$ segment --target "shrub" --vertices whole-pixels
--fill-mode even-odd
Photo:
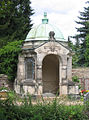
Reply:
[[[78,76],[73,76],[72,79],[73,82],[79,83],[79,79]]]
[[[84,105],[72,105],[66,106],[68,105],[59,104],[55,98],[52,103],[47,103],[45,102],[33,105],[31,101],[31,97],[28,98],[30,99],[26,98],[25,99],[25,100],[22,105],[18,106],[20,105],[13,104],[13,100],[9,98],[4,101],[0,101],[0,120],[87,120],[89,119],[87,115],[85,114],[85,110]]]
[[[15,42],[11,42],[9,43],[1,49],[0,50],[0,74],[6,74],[7,75],[9,80],[12,82],[13,82],[16,76],[17,67],[18,59],[18,54],[20,53],[21,49],[21,45],[23,41],[13,41]]]

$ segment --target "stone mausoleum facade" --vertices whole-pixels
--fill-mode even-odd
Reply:
[[[69,86],[72,86],[72,94],[74,91],[73,92],[72,75],[72,53],[70,49],[68,47],[68,42],[64,39],[63,35],[59,29],[53,25],[50,24],[47,18],[47,13],[44,13],[44,17],[42,20],[42,24],[39,25],[31,29],[31,30],[28,34],[24,42],[22,47],[22,51],[18,58],[19,60],[18,64],[17,77],[14,84],[15,89],[16,93],[21,94],[26,94],[28,93],[32,95],[41,95],[47,93],[57,94],[58,93],[59,95],[66,94],[70,94],[71,87]]]

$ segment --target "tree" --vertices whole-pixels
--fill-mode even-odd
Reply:
[[[12,4],[13,3],[9,1],[11,0],[4,1],[6,0],[2,0],[1,2],[0,0],[0,47],[4,46],[5,44],[5,42],[6,44],[9,36],[8,30],[9,32],[9,27],[8,27],[10,23],[11,14],[13,13]]]
[[[3,0],[1,1],[0,2],[0,47],[2,47],[2,46],[7,44],[9,42],[16,40],[24,40],[27,34],[31,28],[33,24],[31,24],[31,15],[33,15],[33,9],[32,11],[30,4],[31,6],[31,2],[28,0]]]
[[[31,15],[33,15],[33,10],[31,8],[30,4],[31,4],[30,0],[1,0],[0,3],[0,74],[4,74],[8,75],[8,79],[11,81],[13,81],[15,79],[16,75],[18,59],[18,54],[20,53],[21,49],[20,47],[27,34],[31,28],[33,24],[31,24]]]
[[[84,43],[86,35],[88,32],[89,27],[87,25],[87,21],[89,21],[89,5],[88,7],[84,7],[84,12],[80,12],[80,17],[77,17],[81,20],[80,21],[76,21],[76,23],[82,25],[81,27],[77,28],[77,31],[80,33],[77,35],[79,39],[80,37],[81,39]],[[88,0],[86,3],[89,4]]]
[[[18,39],[16,40],[25,39],[27,34],[29,31],[29,29],[30,31],[33,24],[31,24],[31,20],[30,16],[34,14],[32,9],[31,8],[30,4],[31,4],[30,0],[17,0],[19,1],[15,0],[14,3],[16,3],[15,17],[13,17],[14,26],[13,27],[15,30],[14,35],[13,33],[12,39]]]
[[[86,66],[89,66],[89,33],[86,37],[86,49],[85,54]]]
[[[85,39],[86,41],[86,48],[84,56],[85,54],[85,61],[86,61],[85,65],[88,66],[89,66],[89,28],[88,30],[88,34],[87,34]],[[87,26],[89,26],[89,22],[87,22]]]
[[[84,7],[84,12],[80,12],[80,17],[78,17],[80,21],[77,21],[77,24],[81,25],[81,27],[77,28],[78,34],[74,37],[78,37],[79,41],[81,41],[80,45],[79,56],[78,64],[81,66],[85,66],[86,62],[85,54],[87,46],[86,45],[86,37],[89,32],[89,25],[87,23],[89,20],[89,5],[88,7]],[[89,4],[89,1],[87,1],[87,4]]]
[[[71,40],[69,39],[73,36],[68,36],[68,47],[72,49],[73,49],[73,44]]]
[[[68,37],[68,46],[72,50],[73,53],[73,56],[72,56],[72,65],[73,65],[73,67],[76,67],[79,66],[78,61],[79,61],[79,54],[80,52],[79,51],[80,50],[79,40],[78,40],[78,37],[75,37],[75,36],[70,36]],[[73,44],[71,39],[75,39],[75,43]],[[70,38],[72,38],[70,39]]]

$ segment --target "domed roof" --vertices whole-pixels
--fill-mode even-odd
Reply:
[[[57,41],[65,41],[65,40],[62,33],[61,32],[58,28],[53,25],[49,24],[48,21],[47,17],[47,13],[44,13],[44,19],[42,19],[42,24],[39,25],[32,28],[29,32],[25,40],[26,41],[39,40],[49,40],[49,35],[50,31],[54,31],[55,35],[56,36],[54,36]]]

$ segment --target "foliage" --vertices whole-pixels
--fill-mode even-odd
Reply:
[[[71,105],[67,106],[62,104],[58,104],[57,102],[57,99],[55,98],[52,103],[48,103],[48,104],[44,102],[45,103],[41,103],[33,105],[30,101],[29,103],[29,99],[25,98],[25,103],[24,101],[22,105],[18,105],[15,103],[13,101],[9,96],[6,100],[0,100],[0,120],[77,120],[75,119],[80,120],[87,120],[89,119],[85,113],[84,105]],[[31,100],[31,97],[30,98]],[[86,109],[87,111],[87,108]]]
[[[78,47],[77,48],[76,44],[74,44],[70,41],[69,45],[70,43],[69,47],[71,48],[73,54],[72,57],[72,63],[73,67],[77,67],[81,65],[78,63],[79,59],[79,55],[80,51],[79,53],[80,46]]]
[[[33,11],[30,5],[32,5],[31,4],[30,0],[1,0],[0,3],[0,49],[0,73],[8,75],[8,79],[11,81],[13,81],[15,79],[16,75],[17,65],[18,59],[18,55],[21,50],[20,46],[22,42],[23,41],[20,41],[25,39],[28,32],[31,28],[33,24],[31,24],[31,15],[33,15]]]
[[[78,83],[78,89],[81,89],[81,83],[79,83],[80,81],[78,77],[79,76],[73,76],[72,79],[73,82]]]
[[[74,37],[77,37],[78,39],[79,42],[80,40],[80,47],[78,56],[77,65],[82,66],[89,66],[88,59],[89,59],[88,48],[89,47],[88,44],[89,43],[88,36],[87,36],[89,33],[89,6],[85,7],[84,6],[84,11],[82,12],[80,12],[80,16],[78,17],[79,19],[79,21],[75,22],[80,25],[82,26],[78,28],[77,29],[78,34]],[[88,6],[89,2],[89,1],[85,3],[87,3]]]
[[[8,88],[4,87],[0,87],[0,91],[8,91]]]
[[[88,66],[89,66],[89,33],[86,37],[86,44],[85,57],[86,62],[85,65]]]
[[[71,40],[69,39],[73,37],[72,36],[68,36],[68,47],[73,50],[74,45],[73,44]]]
[[[31,4],[30,0],[1,0],[0,3],[0,47],[4,46],[5,45],[9,42],[16,40],[23,40],[25,39],[27,34],[31,28],[33,24],[31,24],[31,20],[30,16],[33,15],[33,11],[30,5],[31,5]]]
[[[78,76],[73,76],[72,79],[73,82],[75,82],[79,83],[79,79]]]
[[[8,44],[1,49],[0,50],[0,74],[4,74],[8,75],[8,79],[11,81],[13,81],[14,80],[16,76],[17,67],[18,57],[19,52],[20,54],[22,41],[20,40],[21,41],[16,41],[8,43]]]
[[[71,49],[73,54],[72,57],[72,63],[73,67],[77,67],[80,66],[79,61],[80,57],[79,59],[80,51],[80,47],[81,47],[79,43],[78,37],[69,36],[68,39],[68,45],[70,49]],[[71,38],[74,39],[75,39],[75,44],[73,44]]]

